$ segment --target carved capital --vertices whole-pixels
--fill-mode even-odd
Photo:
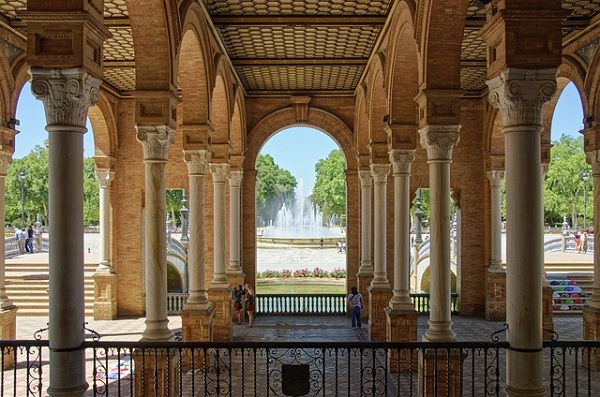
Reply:
[[[502,184],[502,182],[504,178],[504,171],[497,170],[493,170],[487,172],[488,179],[490,180],[490,184],[492,188],[500,188]]]
[[[228,178],[230,187],[235,187],[240,188],[243,177],[243,172],[241,171],[230,171],[228,175]]]
[[[109,188],[111,185],[111,183],[114,178],[114,172],[106,170],[97,170],[95,173],[97,179],[99,183],[100,188]]]
[[[174,141],[174,130],[165,125],[136,125],[136,139],[142,144],[144,161],[155,161],[162,162],[168,160],[168,151],[169,147]]]
[[[359,179],[361,183],[361,187],[371,187],[373,182],[373,177],[370,171],[360,170],[362,171],[358,171],[358,173]]]
[[[213,177],[213,182],[216,183],[224,183],[226,180],[229,173],[229,167],[227,163],[211,163],[209,164],[210,168],[210,171]]]
[[[9,165],[12,161],[12,157],[10,153],[2,152],[0,150],[0,176],[6,176],[7,169]]]
[[[440,161],[438,160],[449,161],[452,159],[452,149],[459,141],[459,135],[460,125],[429,125],[419,129],[421,146],[427,150],[428,161]]]
[[[552,96],[556,90],[556,69],[527,70],[523,69],[508,68],[501,72],[499,76],[486,82],[489,87],[489,102],[501,111],[504,129],[511,126],[532,125],[542,125],[542,107]]]
[[[189,175],[206,175],[208,169],[209,153],[207,150],[184,150],[184,161],[187,165]]]
[[[392,149],[389,154],[390,162],[392,163],[394,175],[398,174],[405,175],[410,175],[412,162],[414,161],[415,150],[402,150]]]
[[[592,169],[592,176],[595,177],[600,177],[600,150],[595,150],[593,151],[588,151],[586,152],[586,156],[587,162],[591,165]]]
[[[101,80],[91,76],[84,70],[80,68],[62,69],[48,69],[31,68],[30,72],[32,80],[31,89],[34,96],[44,103],[47,126],[76,126],[83,133],[87,131],[85,126],[89,107],[95,104],[98,99]]]
[[[371,171],[375,183],[385,183],[389,174],[390,170],[390,165],[388,164],[374,164],[372,165],[371,166]]]

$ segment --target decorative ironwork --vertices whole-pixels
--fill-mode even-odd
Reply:
[[[37,340],[42,340],[42,333],[48,331],[49,329],[49,323],[46,323],[47,327],[46,328],[42,328],[34,332],[34,339]]]
[[[507,331],[509,327],[507,323],[503,323],[503,328],[492,333],[490,337],[493,343],[494,342],[499,342],[500,338],[500,336],[499,335]]]
[[[87,324],[88,326],[88,322],[85,322],[83,327],[84,329],[92,334],[92,340],[95,341],[99,341],[101,337],[101,336],[99,333],[92,329],[86,327]]]

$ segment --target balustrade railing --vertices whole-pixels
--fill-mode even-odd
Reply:
[[[346,294],[257,294],[256,299],[256,315],[346,315],[347,311]],[[187,299],[188,294],[184,293],[169,293],[167,297],[167,308],[169,315],[180,314]],[[410,296],[415,306],[415,310],[420,314],[425,314],[429,313],[430,307],[430,295],[427,293],[411,293]],[[451,296],[451,310],[452,314],[458,314],[459,310],[458,303],[458,294],[454,292]]]
[[[185,396],[274,396],[297,395],[324,396],[410,396],[424,395],[449,396],[500,396],[505,382],[507,342],[395,343],[284,342],[280,343],[224,342],[117,342],[85,341],[81,347],[86,356],[86,372],[89,389],[85,396],[137,396],[154,395]],[[546,395],[560,397],[595,396],[600,387],[600,372],[596,370],[600,359],[600,341],[588,342],[545,342],[543,351]],[[47,340],[17,341],[1,340],[0,344],[3,370],[0,374],[0,396],[43,396],[49,385],[49,357]],[[155,373],[174,374],[169,378],[155,377]],[[428,360],[428,372],[423,371],[422,359]],[[444,371],[447,365],[452,369],[451,375]]]

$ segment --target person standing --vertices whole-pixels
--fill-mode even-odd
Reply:
[[[584,231],[581,237],[581,250],[583,254],[586,254],[588,249],[588,234],[587,230],[585,231]]]
[[[27,252],[32,253],[34,253],[33,244],[34,235],[34,231],[32,225],[30,224],[27,230],[27,243],[26,241],[27,247]]]
[[[255,308],[255,298],[254,293],[252,287],[248,284],[246,284],[245,289],[245,297],[246,311],[248,315],[248,326],[250,329],[253,325],[253,323]]]
[[[24,227],[19,233],[19,252],[23,254],[30,251],[29,250],[27,243],[27,231]]]
[[[240,325],[242,320],[242,311],[243,307],[242,303],[243,291],[242,285],[238,285],[238,286],[234,288],[232,297],[233,301],[235,314],[236,314],[237,324]]]
[[[350,308],[352,329],[359,328],[362,326],[361,319],[360,314],[361,316],[361,311],[363,304],[362,294],[358,291],[356,287],[352,287],[351,292],[348,296],[347,300]]]

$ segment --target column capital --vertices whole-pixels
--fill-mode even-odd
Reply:
[[[556,76],[557,68],[531,70],[514,68],[507,68],[502,71],[498,77],[486,81],[489,88],[489,101],[491,105],[501,110],[504,129],[511,126],[532,125],[542,125],[542,110],[543,104],[550,99],[555,92],[557,85]]]
[[[208,162],[210,158],[210,153],[206,150],[183,150],[184,157],[184,161],[187,165],[189,175],[206,175],[208,167]]]
[[[228,178],[230,186],[240,188],[243,177],[243,171],[230,171],[228,174]]]
[[[168,159],[168,151],[169,147],[174,141],[174,130],[166,125],[136,125],[136,138],[143,148],[143,161],[164,162]]]
[[[503,179],[504,179],[504,171],[500,170],[492,170],[487,172],[487,176],[490,181],[491,188],[492,187],[498,188],[501,187]]]
[[[99,89],[101,80],[90,75],[82,68],[57,69],[49,69],[31,68],[29,72],[32,80],[31,89],[34,96],[43,102],[47,121],[47,130],[51,131],[53,126],[75,126],[83,133],[87,132],[86,125],[88,108],[96,103],[99,97]]]
[[[373,177],[375,183],[383,183],[387,181],[387,176],[389,175],[390,169],[390,164],[373,164],[369,167],[371,167],[371,173]]]
[[[0,176],[6,176],[7,169],[9,165],[12,161],[12,157],[11,154],[1,151],[0,152]]]
[[[600,177],[600,150],[595,150],[591,151],[588,151],[585,153],[587,162],[591,165],[592,171],[592,176],[595,177]]]
[[[393,167],[393,172],[395,176],[397,174],[402,175],[410,175],[412,162],[414,161],[415,155],[415,150],[407,150],[391,149],[389,155],[390,161]]]
[[[458,144],[460,138],[459,133],[461,126],[459,125],[428,125],[419,129],[420,139],[420,143],[423,148],[427,150],[428,161],[434,161],[438,160],[449,161],[452,159],[452,150],[455,145]]]
[[[213,176],[213,181],[216,183],[224,183],[226,180],[229,173],[229,165],[226,163],[211,163],[209,164],[210,168],[210,171]]]
[[[368,187],[372,186],[373,178],[371,171],[361,170],[358,171],[358,176],[360,180],[361,184],[361,187]]]
[[[105,170],[98,170],[94,173],[98,181],[101,188],[109,188],[111,185],[112,180],[114,179],[114,173],[113,171]]]

